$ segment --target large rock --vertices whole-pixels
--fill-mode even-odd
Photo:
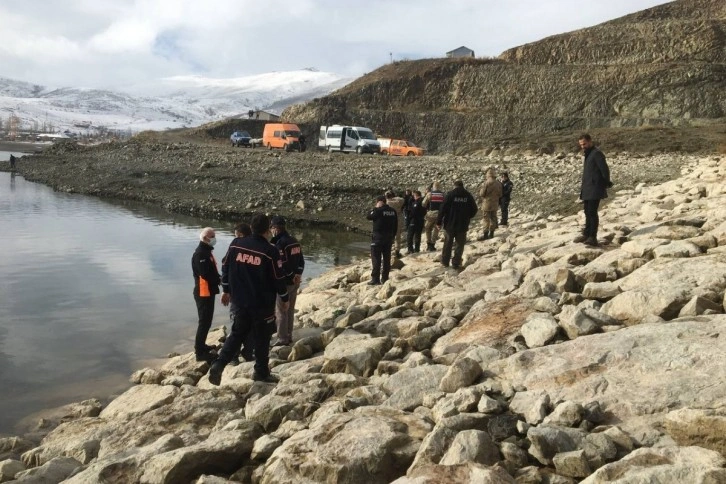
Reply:
[[[505,341],[510,336],[516,333],[524,323],[527,317],[532,311],[530,305],[514,296],[510,296],[493,302],[482,300],[476,303],[466,315],[458,326],[448,333],[437,340],[432,349],[433,356],[440,356],[450,353],[457,353],[471,345],[494,346]]]
[[[241,413],[244,406],[244,398],[227,389],[201,390],[195,387],[185,386],[180,389],[179,395],[170,403],[145,413],[129,421],[108,420],[110,432],[102,439],[98,453],[100,459],[122,452],[131,447],[140,447],[152,442],[169,433],[173,433],[182,438],[186,445],[193,445],[202,441],[214,430],[220,418],[232,415],[236,412]]]
[[[525,391],[517,392],[509,403],[509,407],[510,411],[523,417],[527,423],[535,425],[541,423],[547,414],[550,403],[550,398],[547,392],[543,390],[537,391]]]
[[[138,482],[143,471],[142,465],[154,456],[185,446],[183,441],[179,436],[168,434],[143,447],[131,447],[117,454],[96,460],[86,466],[82,471],[75,474],[64,482],[68,484],[93,484],[101,482]]]
[[[259,423],[268,433],[274,431],[279,425],[288,412],[296,406],[296,402],[289,397],[272,394],[268,394],[256,399],[249,399],[246,404],[245,409],[245,416],[248,420]]]
[[[81,463],[70,457],[57,457],[50,460],[41,466],[18,472],[15,476],[15,482],[27,484],[53,484],[62,482],[72,474],[75,470],[81,466]]]
[[[412,368],[406,368],[396,373],[386,380],[383,387],[386,392],[390,393],[390,397],[382,404],[403,410],[411,410],[423,404],[423,396],[437,390],[441,380],[448,371],[448,367],[444,365],[423,365]]]
[[[563,427],[549,426],[542,425],[537,427],[531,427],[527,433],[527,437],[531,443],[529,449],[529,453],[543,465],[552,465],[554,457],[559,453],[576,451],[582,447],[586,434],[583,430]]]
[[[361,376],[368,376],[372,375],[382,357],[393,344],[389,337],[373,338],[366,334],[361,334],[351,330],[346,330],[332,341],[325,349],[324,356],[325,360],[322,371],[328,373],[334,373],[343,372]]]
[[[673,482],[695,484],[717,484],[726,482],[726,459],[716,452],[698,447],[664,447],[660,448],[642,448],[634,451],[619,461],[605,465],[581,482],[581,484],[602,484],[618,482],[629,483],[668,483]]]
[[[454,465],[472,462],[487,465],[492,465],[500,460],[499,451],[497,446],[492,440],[487,432],[478,430],[468,430],[460,432],[455,437],[453,442],[440,462],[441,465]]]
[[[695,445],[719,452],[726,457],[726,415],[718,414],[711,410],[687,409],[674,410],[666,415],[665,428],[669,435],[681,446]]]
[[[554,345],[520,352],[505,359],[490,363],[488,370],[515,387],[521,386],[533,391],[547,391],[553,401],[568,400],[584,406],[592,400],[598,400],[611,421],[630,433],[645,426],[662,425],[668,412],[677,407],[706,407],[726,400],[726,340],[723,329],[726,324],[726,315],[717,315],[665,324],[645,324],[626,328],[613,332],[593,335]]]
[[[617,282],[623,292],[606,303],[602,308],[603,312],[629,324],[636,324],[648,315],[656,315],[668,320],[676,317],[684,305],[694,296],[716,294],[722,294],[726,286],[726,254],[716,254],[686,259],[655,259]]]
[[[128,420],[170,403],[179,394],[179,389],[173,386],[166,386],[149,384],[147,385],[140,385],[132,387],[114,400],[101,412],[100,417],[106,419]]]
[[[525,324],[521,327],[521,333],[525,340],[525,342],[529,348],[541,347],[545,345],[553,339],[557,334],[559,327],[556,320],[550,313],[534,313],[527,317]]]
[[[482,375],[482,368],[478,362],[468,357],[464,357],[456,360],[449,368],[447,372],[441,380],[439,387],[440,391],[451,393],[457,391],[458,389],[472,385]]]
[[[0,483],[10,481],[14,479],[17,474],[26,469],[22,462],[15,460],[7,459],[0,462]]]
[[[262,435],[262,428],[255,422],[241,422],[232,430],[222,430],[214,432],[204,441],[189,447],[185,447],[160,454],[152,458],[144,464],[140,482],[147,484],[172,484],[185,481],[205,473],[230,473],[239,467],[239,462],[249,456],[255,440]]]
[[[392,482],[391,484],[515,484],[515,481],[504,469],[495,467],[486,467],[482,465],[473,463],[467,463],[459,465],[429,465],[418,467],[407,475]]]
[[[296,433],[277,448],[267,462],[261,484],[271,484],[281,482],[335,482],[341,484],[365,484],[388,483],[404,474],[414,458],[422,440],[431,431],[431,425],[419,416],[391,408],[362,407],[346,413],[333,415],[315,422],[309,429]]]

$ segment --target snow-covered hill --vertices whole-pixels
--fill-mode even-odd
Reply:
[[[5,132],[9,116],[13,114],[19,119],[21,129],[37,129],[52,127],[52,131],[92,131],[100,127],[110,130],[129,130],[133,132],[149,129],[159,130],[200,125],[206,122],[244,114],[251,109],[260,109],[278,113],[288,105],[325,95],[351,81],[334,74],[307,69],[297,71],[279,72],[229,79],[214,79],[195,76],[185,76],[162,79],[153,83],[136,85],[117,91],[80,88],[50,88],[25,82],[0,78],[0,121]]]

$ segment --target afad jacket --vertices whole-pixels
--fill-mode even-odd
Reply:
[[[194,280],[195,285],[194,290],[194,295],[200,297],[212,297],[220,292],[219,287],[221,280],[217,267],[216,261],[212,253],[213,249],[210,245],[200,241],[192,257],[191,261]]]

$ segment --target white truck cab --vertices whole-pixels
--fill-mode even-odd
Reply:
[[[379,154],[381,147],[373,131],[365,127],[333,125],[331,126],[321,126],[319,137],[319,147],[330,152],[334,151]]]

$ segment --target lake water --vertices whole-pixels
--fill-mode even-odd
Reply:
[[[25,181],[22,177],[0,171],[0,228],[3,255],[0,262],[0,435],[16,432],[18,421],[41,410],[92,397],[105,398],[128,387],[128,378],[135,369],[158,364],[170,351],[191,352],[196,324],[196,310],[192,295],[191,255],[198,242],[199,228],[209,225],[217,230],[217,260],[221,259],[232,237],[232,222],[207,221],[173,214],[139,204],[110,202],[86,196],[58,193],[45,186]],[[351,232],[291,227],[290,232],[301,240],[306,257],[305,279],[315,276],[337,264],[346,264],[366,256],[368,238]],[[217,301],[213,326],[228,324],[228,310]],[[0,152],[0,160],[8,160],[8,152]]]

